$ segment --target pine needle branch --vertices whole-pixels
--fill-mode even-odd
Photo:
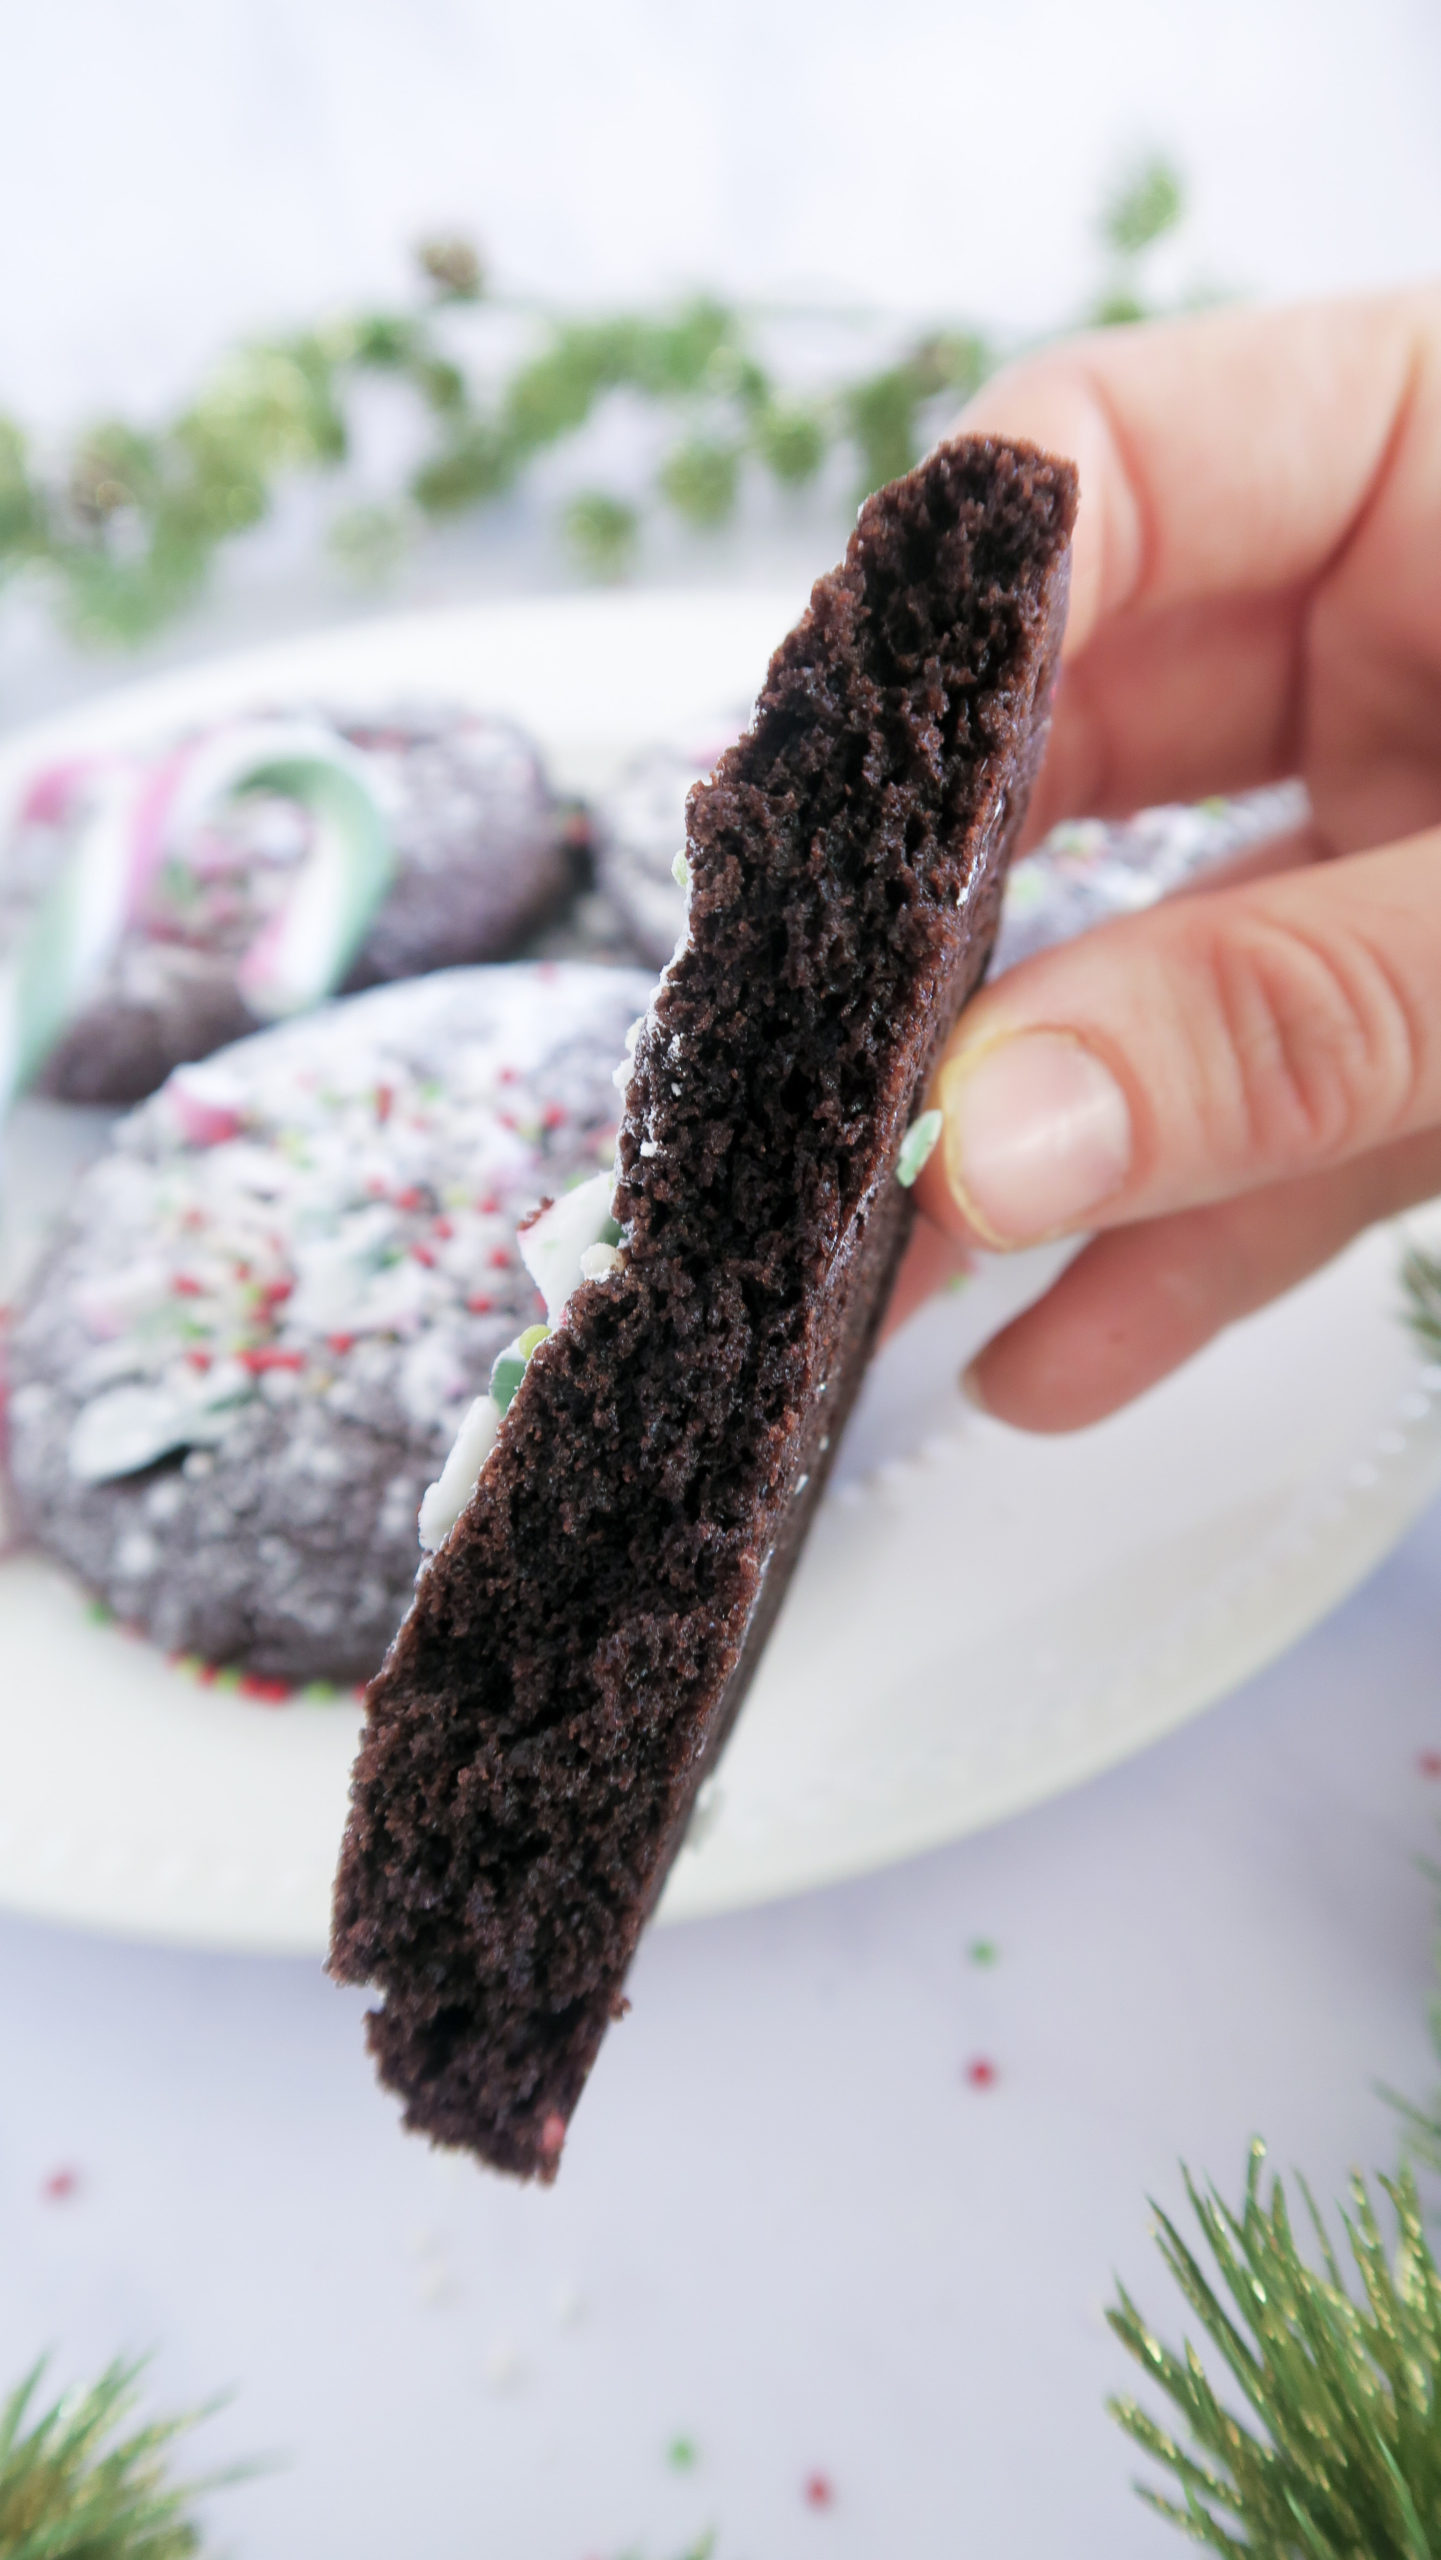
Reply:
[[[168,2466],[173,2445],[219,2405],[129,2429],[143,2367],[139,2362],[114,2361],[95,2384],[41,2406],[46,2359],[40,2359],[0,2407],[0,2560],[191,2560],[203,2547],[194,2511],[197,2500],[214,2488],[249,2475],[249,2467],[233,2468],[189,2481],[175,2481]]]
[[[1441,1260],[1418,1247],[1410,1247],[1403,1258],[1401,1276],[1407,1301],[1406,1312],[1407,1320],[1420,1346],[1431,1355],[1441,1356]]]
[[[233,348],[178,413],[155,424],[99,419],[67,447],[38,450],[16,421],[0,414],[0,582],[22,576],[46,595],[76,638],[101,646],[138,642],[197,599],[222,548],[263,523],[292,478],[338,474],[352,455],[364,386],[380,378],[409,401],[420,438],[419,457],[390,495],[338,510],[328,532],[332,554],[357,577],[382,577],[421,531],[504,500],[545,456],[580,437],[608,400],[620,394],[661,424],[665,446],[642,492],[583,488],[560,502],[559,527],[579,565],[595,576],[620,576],[634,559],[647,515],[668,513],[702,534],[730,522],[751,485],[792,493],[823,478],[829,498],[847,504],[904,471],[1005,353],[973,326],[930,328],[879,365],[859,368],[802,391],[782,380],[763,350],[766,318],[702,293],[669,310],[586,317],[520,306],[495,297],[476,247],[460,237],[420,243],[413,299]],[[1183,215],[1182,183],[1167,162],[1151,160],[1113,192],[1100,223],[1106,286],[1077,316],[1083,322],[1131,321],[1162,307],[1151,289],[1148,260]],[[458,308],[471,313],[463,338],[454,329]],[[813,313],[835,327],[847,315]]]
[[[1254,2144],[1240,2213],[1186,2177],[1187,2195],[1221,2282],[1221,2294],[1166,2215],[1157,2214],[1162,2257],[1223,2366],[1234,2397],[1221,2397],[1189,2341],[1178,2353],[1163,2344],[1123,2289],[1108,2317],[1112,2329],[1180,2419],[1174,2436],[1133,2399],[1108,2404],[1127,2434],[1169,2475],[1175,2497],[1142,2485],[1143,2499],[1201,2546],[1230,2560],[1436,2560],[1441,2551],[1441,2278],[1428,2247],[1412,2174],[1379,2182],[1395,2217],[1396,2235],[1389,2248],[1364,2181],[1353,2179],[1350,2212],[1340,2216],[1353,2272],[1350,2289],[1310,2192],[1301,2187],[1321,2262],[1315,2266],[1298,2245],[1280,2178],[1263,2194],[1264,2147]]]
[[[1441,1360],[1441,1260],[1418,1247],[1410,1247],[1403,1258],[1401,1269],[1406,1319],[1420,1349],[1433,1360]],[[1441,2176],[1441,2089],[1422,2107],[1383,2085],[1379,2093],[1394,2107],[1402,2122],[1405,2147],[1411,2159]],[[1438,1913],[1432,1992],[1428,2008],[1431,2039],[1437,2058],[1441,2063],[1441,1917]],[[1434,1865],[1429,1869],[1433,1882],[1441,1884],[1441,1873]]]

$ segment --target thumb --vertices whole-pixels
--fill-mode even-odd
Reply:
[[[1441,828],[1385,849],[1237,888],[1190,896],[1104,928],[1020,966],[967,1008],[937,1071],[933,1099],[943,1112],[942,1139],[921,1179],[920,1204],[937,1223],[1000,1248],[1155,1217],[1311,1173],[1441,1122]]]

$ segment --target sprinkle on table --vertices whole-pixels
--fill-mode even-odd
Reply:
[[[804,2481],[802,2494],[806,2504],[816,2510],[829,2509],[835,2502],[836,2493],[833,2482],[825,2472],[817,2470],[810,2473]]]
[[[79,2172],[71,2165],[62,2165],[50,2172],[42,2181],[40,2193],[45,2202],[60,2203],[72,2200],[78,2192],[81,2184]]]
[[[987,1968],[993,1966],[999,1959],[999,1949],[995,1941],[985,1938],[978,1938],[971,1942],[967,1952],[970,1962],[978,1967]]]
[[[989,2057],[977,2056],[965,2065],[964,2078],[970,2087],[979,2091],[989,2090],[997,2084],[999,2073],[996,2064]]]
[[[1419,1753],[1417,1764],[1422,1775],[1431,1779],[1441,1778],[1441,1750],[1427,1749]]]

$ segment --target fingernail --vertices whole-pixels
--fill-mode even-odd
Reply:
[[[970,1054],[962,1048],[940,1072],[939,1091],[944,1117],[945,1162],[950,1187],[963,1214],[984,1239],[997,1246],[1023,1245],[1082,1226],[1123,1185],[1131,1164],[1132,1138],[1129,1104],[1119,1083],[1100,1059],[1068,1033],[1041,1031],[1009,1035]]]

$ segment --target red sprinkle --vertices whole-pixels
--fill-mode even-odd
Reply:
[[[436,1238],[443,1241],[450,1240],[454,1234],[453,1222],[448,1217],[440,1216],[434,1221],[432,1232]]]
[[[383,1125],[390,1116],[394,1098],[393,1088],[386,1084],[380,1084],[375,1088],[374,1099],[374,1107],[377,1120]]]
[[[260,1703],[272,1705],[287,1703],[291,1695],[291,1685],[283,1680],[247,1673],[238,1682],[240,1694]]]
[[[46,2201],[59,2203],[71,2200],[77,2193],[81,2183],[78,2171],[70,2166],[60,2166],[53,2171],[42,2181],[41,2194]]]
[[[425,1243],[415,1242],[410,1249],[413,1257],[425,1267],[433,1270],[436,1266],[436,1255]]]
[[[495,1246],[488,1256],[489,1267],[496,1269],[503,1270],[509,1269],[511,1258],[507,1249],[502,1246]]]
[[[821,2510],[831,2507],[835,2502],[835,2488],[829,2476],[823,2472],[817,2471],[807,2476],[803,2486],[803,2496],[806,2503],[814,2509]]]
[[[200,1372],[207,1371],[212,1364],[212,1354],[200,1349],[192,1349],[186,1353],[187,1363]]]
[[[266,1285],[261,1293],[263,1301],[268,1305],[277,1305],[282,1303],[293,1294],[294,1282],[287,1278],[274,1281]]]
[[[494,1300],[481,1292],[468,1298],[466,1302],[468,1312],[476,1314],[486,1314],[493,1311]]]
[[[497,1194],[491,1192],[478,1197],[475,1205],[478,1213],[485,1215],[499,1214],[501,1203]]]
[[[516,1068],[511,1065],[501,1066],[498,1075],[498,1081],[502,1084],[510,1084],[516,1080],[517,1072]]]
[[[409,1186],[395,1194],[395,1205],[403,1211],[413,1212],[425,1205],[425,1194],[416,1186]]]
[[[343,1357],[353,1349],[355,1338],[352,1334],[342,1332],[329,1335],[327,1341],[329,1349],[338,1356]]]
[[[978,2090],[988,2089],[996,2085],[999,2075],[996,2064],[988,2058],[978,2056],[966,2065],[965,2078],[969,2085]]]
[[[172,1292],[183,1297],[196,1297],[203,1294],[202,1284],[190,1275],[181,1273],[174,1276],[171,1283]]]
[[[1423,1751],[1419,1754],[1417,1765],[1422,1775],[1433,1779],[1441,1777],[1441,1751],[1432,1749]]]
[[[563,1107],[555,1103],[549,1103],[544,1106],[541,1116],[542,1126],[549,1130],[554,1130],[564,1124],[567,1115]]]
[[[239,1355],[241,1365],[253,1376],[273,1370],[299,1371],[304,1365],[303,1355],[296,1351],[286,1351],[266,1345],[244,1350]]]

